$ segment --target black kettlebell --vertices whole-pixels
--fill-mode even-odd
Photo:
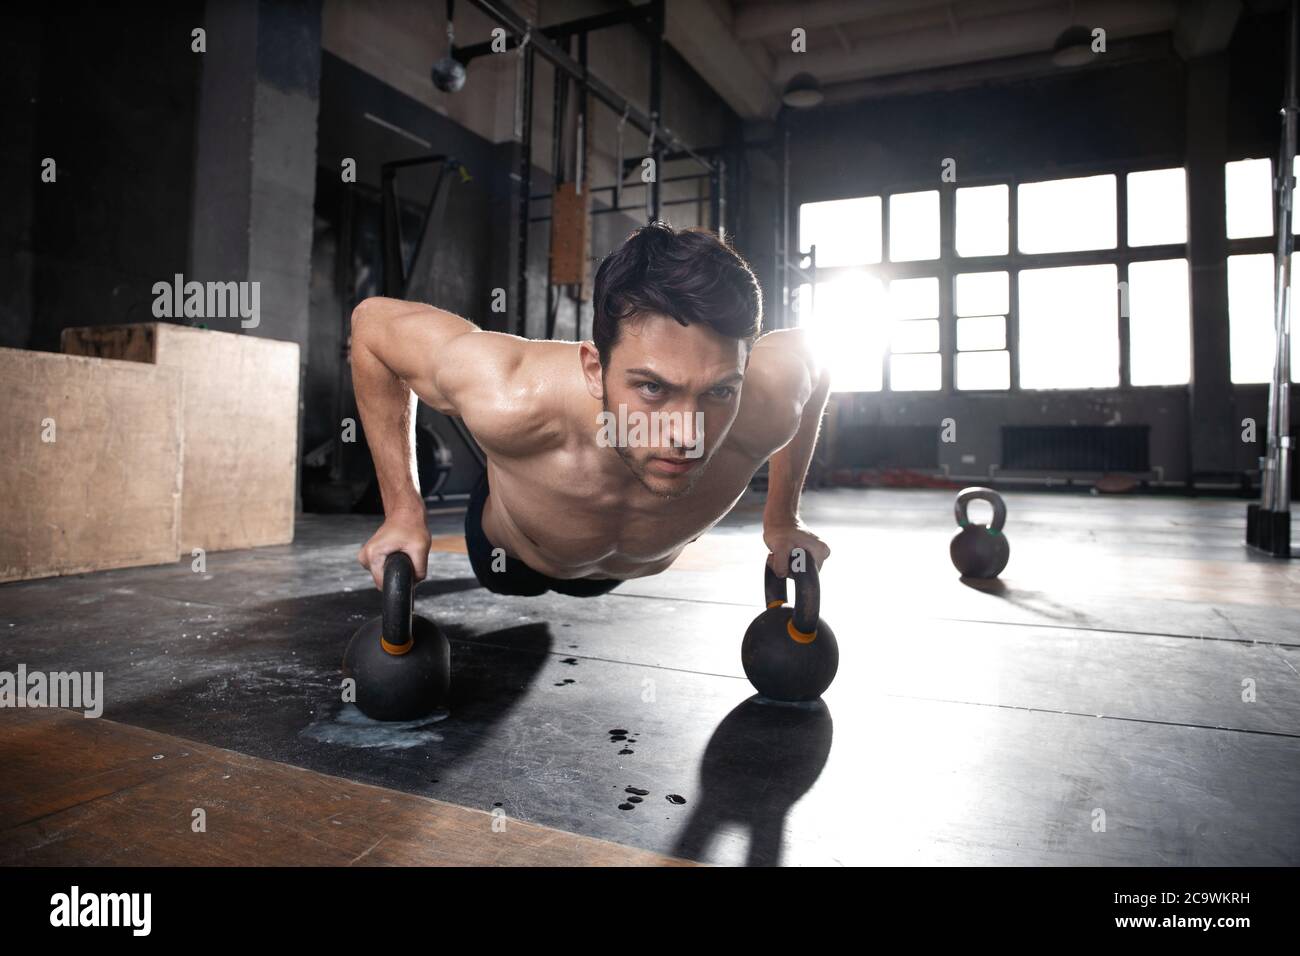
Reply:
[[[450,682],[450,643],[433,622],[413,614],[414,570],[410,557],[402,552],[393,552],[385,560],[382,616],[368,620],[353,636],[344,655],[343,676],[355,680],[356,704],[363,713],[372,719],[388,721],[412,720],[427,716],[442,708],[447,701]]]
[[[829,686],[837,673],[839,658],[838,644],[831,628],[819,617],[820,593],[818,574],[814,562],[805,558],[803,570],[790,570],[795,582],[796,603],[793,609],[786,604],[787,588],[785,579],[777,576],[766,563],[764,570],[764,587],[767,609],[754,619],[744,635],[741,647],[742,666],[748,678],[760,695],[775,701],[796,702],[817,700]]]
[[[1007,565],[1009,558],[1009,543],[1002,531],[1006,517],[1006,506],[1001,496],[991,489],[972,486],[961,491],[957,497],[954,508],[956,520],[961,529],[950,542],[950,554],[953,564],[963,577],[982,579],[995,578]],[[969,501],[982,498],[993,506],[993,521],[991,526],[970,523],[967,512]]]

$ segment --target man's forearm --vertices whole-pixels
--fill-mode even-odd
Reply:
[[[768,490],[764,514],[764,526],[769,527],[797,524],[800,495],[815,448],[821,421],[830,392],[830,376],[823,373],[803,409],[801,423],[793,439],[769,460]]]
[[[367,344],[367,323],[353,320],[352,369],[354,390],[365,434],[371,453],[386,516],[406,512],[424,514],[424,505],[419,490],[415,454],[414,426],[416,397],[410,388],[371,351]]]

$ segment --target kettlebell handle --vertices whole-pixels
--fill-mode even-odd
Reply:
[[[967,511],[970,500],[984,500],[990,503],[993,509],[992,525],[988,529],[994,532],[1000,532],[1004,525],[1007,513],[1006,506],[1001,496],[991,489],[982,487],[970,487],[961,491],[955,500],[954,511],[957,524],[963,529],[971,526]]]
[[[800,571],[791,570],[790,575],[795,580],[795,604],[792,618],[794,627],[806,634],[816,634],[820,612],[820,584],[815,562],[805,553],[804,569]],[[787,604],[788,595],[786,579],[777,575],[766,561],[764,567],[764,588],[766,605],[769,609]]]
[[[406,653],[412,646],[412,629],[414,570],[412,561],[406,553],[397,550],[386,557],[384,568],[381,643],[388,653],[398,655]]]

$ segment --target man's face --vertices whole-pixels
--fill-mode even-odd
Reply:
[[[712,456],[722,444],[737,414],[749,348],[744,341],[720,335],[700,324],[685,326],[665,316],[652,315],[624,321],[606,368],[601,369],[603,409],[616,421],[627,420],[626,439],[614,445],[629,470],[653,495],[674,499],[689,493],[703,475]],[[638,421],[644,426],[640,433],[632,426]]]

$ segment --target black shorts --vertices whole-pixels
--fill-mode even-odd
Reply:
[[[574,597],[589,597],[607,593],[622,583],[621,579],[599,578],[557,579],[536,571],[522,561],[508,555],[504,556],[505,570],[494,571],[492,567],[494,546],[485,535],[482,525],[483,509],[489,494],[487,474],[485,469],[470,498],[465,521],[465,535],[468,555],[475,575],[479,582],[491,592],[504,595],[531,596],[541,595],[548,590]]]

